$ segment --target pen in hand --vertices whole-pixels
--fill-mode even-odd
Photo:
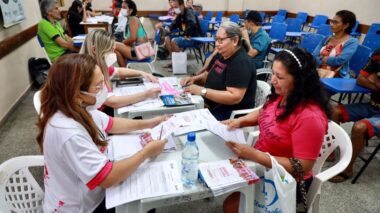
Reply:
[[[160,133],[159,140],[161,140],[163,129],[163,124],[161,127]]]

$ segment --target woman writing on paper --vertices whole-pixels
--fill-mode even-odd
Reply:
[[[223,121],[231,129],[247,126],[259,125],[260,134],[257,143],[252,147],[244,144],[240,144],[233,142],[227,142],[228,146],[237,156],[251,160],[271,169],[271,161],[266,152],[275,157],[278,162],[290,173],[297,177],[292,161],[298,162],[301,166],[304,176],[306,191],[312,182],[312,169],[320,151],[324,136],[328,128],[328,117],[330,114],[329,101],[320,83],[318,74],[316,70],[316,65],[311,55],[303,49],[295,48],[288,50],[284,50],[278,53],[275,57],[272,69],[273,73],[271,81],[272,85],[272,91],[263,107],[245,116],[235,119]],[[225,203],[226,212],[237,212],[240,194],[234,194]],[[297,201],[299,193],[299,189],[297,189]]]
[[[216,47],[217,53],[212,59],[208,68],[209,72],[203,72],[202,74],[192,77],[187,77],[181,80],[181,85],[186,87],[184,90],[193,94],[203,96],[210,111],[217,120],[224,120],[229,118],[232,111],[234,110],[252,108],[254,107],[254,100],[256,88],[256,71],[247,54],[246,44],[242,37],[240,28],[236,23],[230,22],[224,22],[220,27],[216,35]]]
[[[116,54],[114,53],[115,47],[115,42],[110,33],[103,30],[98,29],[92,31],[87,35],[81,50],[80,53],[87,54],[91,56],[96,60],[97,64],[101,69],[103,73],[105,80],[105,85],[108,91],[108,97],[104,104],[106,106],[113,108],[118,108],[136,103],[144,100],[150,98],[156,97],[160,92],[160,88],[152,88],[142,92],[127,96],[115,96],[112,92],[112,87],[110,79],[114,77],[123,78],[130,77],[141,76],[150,81],[154,82],[158,82],[158,79],[152,75],[138,70],[129,69],[121,67],[116,68],[112,65],[116,62]],[[106,113],[111,115],[113,113]]]
[[[128,178],[144,160],[157,155],[163,151],[165,140],[157,140],[148,144],[140,151],[128,158],[113,162],[106,157],[107,141],[107,133],[120,134],[146,128],[152,128],[164,120],[163,116],[145,120],[132,120],[121,118],[113,118],[95,109],[104,101],[107,94],[105,87],[105,81],[100,67],[96,65],[96,61],[87,55],[71,54],[60,57],[51,67],[47,81],[41,91],[41,113],[38,119],[37,124],[39,131],[37,138],[38,143],[44,156],[44,179],[45,187],[44,212],[106,212],[104,205],[100,203],[104,200],[104,189],[115,185]]]

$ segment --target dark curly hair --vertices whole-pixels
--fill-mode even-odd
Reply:
[[[327,94],[320,82],[319,76],[316,67],[316,63],[311,54],[304,49],[295,47],[295,48],[289,49],[298,59],[301,64],[301,69],[295,58],[288,52],[282,51],[275,55],[274,61],[281,62],[288,72],[293,77],[294,81],[294,88],[287,97],[285,109],[277,118],[277,120],[281,121],[285,120],[288,116],[292,114],[295,109],[300,105],[304,105],[311,102],[319,105],[322,110],[326,113],[327,117],[330,117],[330,110],[329,99]],[[266,104],[275,101],[279,95],[276,94],[273,85],[271,89],[272,94],[268,96],[268,100]]]
[[[356,23],[356,17],[354,13],[350,11],[346,10],[339,10],[335,15],[340,17],[342,21],[343,24],[347,24],[348,22],[349,26],[345,29],[345,33],[350,34],[352,30]]]

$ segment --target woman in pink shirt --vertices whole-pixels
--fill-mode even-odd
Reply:
[[[320,83],[315,62],[311,54],[300,48],[296,48],[288,50],[284,50],[278,53],[275,58],[272,69],[273,73],[271,81],[272,87],[272,93],[267,97],[267,101],[262,108],[242,117],[224,122],[232,129],[247,126],[259,125],[260,133],[257,143],[252,147],[247,145],[230,142],[226,143],[229,147],[237,156],[251,160],[271,169],[271,161],[267,153],[275,157],[278,162],[290,173],[296,176],[291,161],[298,161],[302,167],[306,191],[312,182],[312,169],[320,151],[324,136],[328,128],[328,117],[330,114],[329,102],[324,90]],[[237,193],[228,198],[225,203],[225,212],[237,212],[238,208],[240,195]],[[297,202],[301,200],[299,190],[297,187]]]

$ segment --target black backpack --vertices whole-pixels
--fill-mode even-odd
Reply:
[[[34,85],[36,88],[40,88],[45,82],[47,78],[48,74],[48,71],[50,67],[50,65],[49,61],[45,58],[37,58],[33,57],[28,60],[28,66],[29,72],[33,80]]]

